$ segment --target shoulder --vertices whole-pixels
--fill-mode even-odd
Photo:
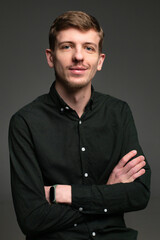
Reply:
[[[31,102],[27,104],[21,108],[16,112],[13,114],[10,120],[10,124],[15,124],[19,122],[26,122],[30,119],[34,118],[34,116],[38,116],[40,117],[42,113],[50,104],[50,99],[48,94],[45,94],[38,97]]]
[[[97,109],[101,109],[102,113],[103,111],[103,116],[104,116],[111,121],[110,122],[114,123],[118,124],[117,123],[124,127],[125,126],[126,126],[129,124],[133,126],[134,122],[132,112],[127,102],[125,101],[109,95],[97,92],[95,92],[95,97],[97,104]]]
[[[95,101],[95,109],[101,109],[102,112],[103,110],[104,115],[108,116],[113,119],[117,119],[119,121],[126,121],[126,119],[133,119],[132,111],[131,111],[130,107],[126,101],[122,100],[107,94],[105,94],[98,92],[95,91],[94,97]]]
[[[109,110],[109,109],[112,110],[117,110],[122,111],[124,109],[130,108],[129,107],[126,101],[122,100],[110,95],[102,93],[95,91],[94,95],[95,103],[95,104],[99,105],[103,105],[105,107]]]

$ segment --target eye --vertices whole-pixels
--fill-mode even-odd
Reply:
[[[95,51],[94,47],[90,46],[87,46],[85,47],[88,52],[94,52]]]
[[[86,49],[89,51],[94,50],[90,47],[86,47]]]
[[[71,45],[63,45],[62,44],[61,49],[65,50],[69,50],[71,47]]]
[[[62,47],[64,48],[62,49],[69,49],[71,47],[67,45]]]

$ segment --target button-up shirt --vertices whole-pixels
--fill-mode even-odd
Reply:
[[[92,94],[90,100],[86,106],[83,114],[80,119],[76,112],[64,102],[55,89],[55,84],[52,85],[49,93],[39,97],[31,103],[21,109],[15,114],[12,117],[9,130],[9,142],[11,166],[11,182],[14,205],[19,225],[25,235],[27,240],[58,240],[62,239],[69,240],[83,240],[93,239],[102,240],[107,239],[111,240],[120,239],[126,240],[136,239],[137,231],[131,229],[126,227],[123,216],[125,212],[133,211],[142,209],[146,207],[149,198],[150,170],[148,163],[146,163],[145,170],[145,174],[134,181],[130,183],[121,183],[110,185],[106,185],[108,179],[113,169],[124,155],[133,149],[137,150],[139,156],[144,153],[140,147],[134,122],[131,111],[127,103],[110,96],[96,92],[92,86]],[[55,184],[68,184],[72,186],[72,204],[49,204],[45,198],[44,186],[50,186]]]

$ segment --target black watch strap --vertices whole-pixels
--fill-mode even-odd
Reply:
[[[56,203],[56,199],[55,190],[57,185],[53,185],[52,187],[51,185],[50,192],[50,202],[53,203],[51,204]]]

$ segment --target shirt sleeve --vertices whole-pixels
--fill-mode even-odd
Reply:
[[[140,177],[133,182],[129,183],[121,183],[110,185],[93,185],[89,186],[83,185],[72,185],[72,205],[77,209],[78,209],[85,214],[120,214],[126,212],[134,211],[144,209],[147,205],[150,195],[150,180],[151,170],[146,159],[145,174]],[[120,116],[121,120],[121,126],[123,130],[123,138],[120,156],[121,156],[119,160],[127,153],[132,150],[137,150],[137,156],[144,155],[139,143],[136,129],[132,114],[128,104],[124,103]],[[106,180],[107,183],[107,177]]]
[[[36,155],[34,147],[33,139],[28,126],[25,120],[21,115],[16,114],[12,118],[10,122],[9,133],[9,148],[10,152],[11,174],[11,183],[13,200],[18,222],[20,227],[24,234],[29,235],[38,235],[47,232],[47,233],[60,230],[73,225],[76,222],[82,221],[83,217],[82,214],[71,206],[62,204],[54,204],[50,205],[45,198],[44,185],[42,173]]]

